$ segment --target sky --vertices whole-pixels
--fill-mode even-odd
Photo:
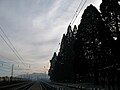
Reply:
[[[11,72],[11,67],[13,63],[14,65],[14,75],[19,75],[19,74],[28,72],[30,73],[34,72],[41,73],[47,72],[47,69],[48,71],[50,65],[49,61],[52,57],[54,52],[58,50],[59,44],[61,40],[63,33],[65,33],[70,22],[73,16],[81,1],[82,1],[82,4],[86,1],[84,0],[37,0],[0,0],[0,26],[7,36],[23,59],[22,62],[17,58],[13,52],[6,44],[2,38],[0,36],[0,76],[7,75],[9,76]],[[92,4],[98,8],[99,10],[99,6],[102,1],[103,0],[87,0],[87,1],[74,24],[78,25],[80,23],[81,17],[82,14],[84,10],[88,5]],[[0,30],[0,34],[2,34],[3,36],[3,34]],[[25,65],[22,64],[24,63]]]

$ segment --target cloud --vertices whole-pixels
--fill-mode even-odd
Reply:
[[[49,61],[54,53],[58,47],[58,45],[62,37],[62,34],[65,33],[72,17],[74,15],[76,8],[77,10],[78,5],[80,2],[80,0],[0,0],[0,13],[1,11],[0,18],[0,25],[4,30],[7,36],[9,37],[13,44],[16,48],[19,53],[24,59],[23,63],[31,64],[33,68],[32,68],[34,72],[35,68],[36,65],[38,71],[39,68],[40,69],[42,70],[42,68],[45,64],[47,69],[49,66]],[[16,60],[20,65],[22,64],[8,47],[6,46],[4,41],[0,38],[0,53],[1,55],[13,60],[11,63],[14,63],[17,64],[13,61]],[[98,2],[95,0],[92,3],[95,3],[93,4],[97,5],[101,2]],[[77,20],[75,24],[79,24],[80,20],[80,18],[77,18]],[[91,2],[87,2],[86,6],[90,4]]]

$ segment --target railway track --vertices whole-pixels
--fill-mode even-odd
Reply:
[[[28,89],[26,90],[58,90],[54,88],[49,85],[47,85],[47,84],[40,81],[37,81],[35,84]]]
[[[56,88],[52,87],[53,86],[46,84],[48,83],[40,82],[41,87],[42,85],[43,90],[56,90]]]
[[[27,84],[26,84],[15,89],[16,90],[29,90],[29,88],[35,83],[31,82]]]
[[[35,83],[33,82],[22,82],[24,83],[19,83],[10,85],[2,86],[1,85],[0,90],[28,90],[28,88],[29,88]]]
[[[50,84],[44,81],[40,81],[34,82],[30,81],[28,82],[24,82],[10,85],[2,86],[0,86],[0,90],[70,90],[68,89],[64,89],[67,88],[63,86]]]

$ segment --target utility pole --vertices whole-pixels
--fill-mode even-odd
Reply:
[[[11,77],[13,77],[13,70],[14,64],[12,64],[12,66]]]
[[[44,65],[44,70],[45,78],[46,80],[46,67]]]
[[[11,75],[11,80],[12,82],[13,74],[13,70],[14,64],[12,64],[12,68]]]

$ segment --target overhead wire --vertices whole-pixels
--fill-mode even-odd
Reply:
[[[1,63],[0,67],[6,67],[6,66],[11,68],[11,67],[12,63],[10,61],[11,64],[7,63],[9,62],[4,61],[4,62],[0,60],[0,65]],[[26,68],[21,68],[20,65],[21,64],[14,64],[14,67],[21,69],[20,70],[24,70]],[[30,64],[29,67],[30,68],[31,68]]]
[[[22,56],[20,55],[15,47],[10,40],[1,27],[0,25],[0,29],[10,44],[14,50],[22,60],[24,60]]]
[[[88,0],[85,0],[85,1],[82,6],[78,13],[75,17],[72,23],[70,24],[73,25],[78,16],[83,8],[87,1]]]
[[[12,47],[11,49],[11,47],[1,34],[0,33],[0,37],[3,39],[6,44],[12,51],[19,60],[25,65],[23,62],[24,61],[21,61],[20,57],[17,55],[13,49]]]
[[[0,70],[5,71],[3,70],[7,71],[10,71],[10,68],[0,68]]]
[[[80,4],[79,5],[72,18],[70,22],[70,24],[71,24],[75,17],[78,12],[79,9],[83,1],[84,0],[81,0]]]
[[[4,61],[0,59],[0,65],[1,63],[0,68],[2,68],[8,69],[9,66],[9,70],[10,69],[13,61],[10,60],[12,59],[9,59],[1,55],[0,56],[0,57],[5,59],[6,61],[6,59],[11,61],[11,62]],[[17,66],[16,64],[16,68],[19,70],[23,70],[19,67],[19,65],[16,61]],[[2,71],[4,71],[3,69]],[[11,64],[10,65],[10,63],[11,63]],[[15,64],[14,63],[14,65],[15,65]],[[14,68],[14,70],[15,70],[15,69]]]
[[[12,63],[11,65],[6,62],[2,62],[4,63],[1,63],[0,67],[0,71],[4,72],[2,71],[4,71],[7,72],[5,71],[10,72],[11,71],[11,67]],[[14,70],[15,72],[14,73],[19,73],[19,71],[23,70],[27,70],[20,67],[19,66],[14,64]],[[0,72],[0,73],[1,73],[2,72]],[[20,74],[18,74],[18,75],[19,75]]]
[[[79,5],[72,18],[69,25],[71,25],[75,18],[76,14],[77,14],[80,7],[83,1],[84,0],[81,0],[81,3],[80,1]],[[56,51],[57,52],[61,43],[59,43],[57,48]]]
[[[2,34],[0,33],[0,37],[3,39],[4,42],[6,43],[7,46],[11,49],[14,54],[22,63],[25,66],[26,66],[25,63],[22,61],[21,57],[18,55],[18,53],[16,53],[17,50],[15,48],[11,42],[10,39],[8,39],[7,35],[5,33],[1,27],[0,28],[1,31],[4,32],[3,34],[4,34],[5,37],[7,38],[8,42],[5,40],[5,38],[2,36]],[[10,45],[9,43],[11,43],[11,46]],[[10,42],[8,43],[8,42]],[[12,46],[12,47],[11,46]]]
[[[79,5],[77,9],[75,12],[71,20],[69,25],[73,25],[76,19],[76,20],[80,12],[80,13],[87,1],[87,0],[84,2],[83,5],[82,5],[83,0],[81,0],[81,2],[79,3]],[[60,43],[58,45],[56,52],[58,51],[60,45]],[[81,6],[81,9],[80,9],[80,6]],[[82,6],[81,5],[82,5]],[[79,10],[80,9],[80,10]],[[77,15],[76,15],[77,14]]]
[[[13,62],[16,62],[17,65],[19,63],[15,60],[10,59],[1,55],[0,56],[3,60],[3,57],[7,62],[8,60],[12,63]],[[5,61],[4,60],[4,62],[5,62]]]

